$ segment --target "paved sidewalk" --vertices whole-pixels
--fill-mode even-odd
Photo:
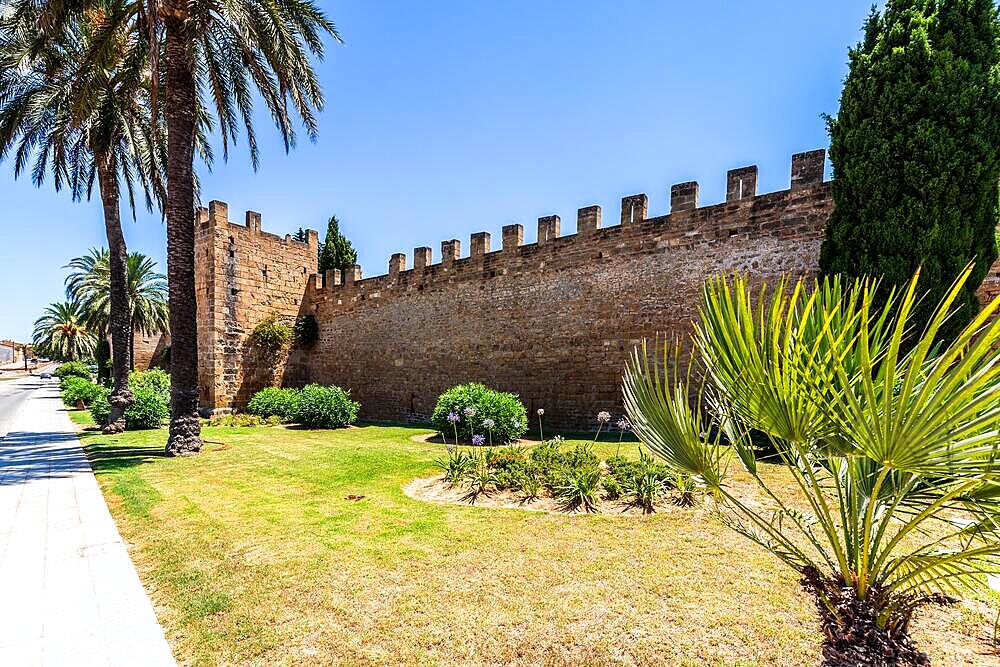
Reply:
[[[175,664],[150,603],[106,505],[67,414],[63,410],[54,381],[34,391],[22,407],[6,438],[0,441],[0,665],[129,665],[155,666]]]

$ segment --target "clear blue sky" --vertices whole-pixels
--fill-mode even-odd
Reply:
[[[257,111],[263,165],[254,173],[242,149],[201,176],[204,198],[228,201],[233,220],[248,208],[262,212],[264,229],[283,235],[303,226],[324,231],[328,217],[335,213],[358,250],[365,277],[385,273],[390,254],[405,251],[412,266],[412,247],[429,245],[439,262],[440,240],[459,238],[467,255],[470,232],[490,231],[498,248],[503,224],[524,224],[526,242],[534,241],[537,216],[560,214],[565,234],[573,232],[577,207],[601,204],[606,225],[616,222],[621,196],[642,192],[649,194],[651,216],[667,212],[670,184],[698,179],[703,204],[724,200],[725,170],[749,164],[759,164],[761,193],[788,188],[791,153],[828,145],[821,113],[835,113],[850,46],[857,42],[871,0],[737,2],[613,1],[395,2],[343,0],[321,3],[338,26],[346,44],[332,45],[318,71],[327,99],[315,145],[305,138],[286,156],[262,109]],[[92,246],[105,245],[100,202],[76,203],[49,184],[37,190],[26,177],[15,182],[9,163],[0,169],[0,336],[26,340],[44,304],[63,298],[64,264]],[[129,248],[153,256],[165,271],[165,229],[160,216],[140,211],[136,222],[125,212]]]

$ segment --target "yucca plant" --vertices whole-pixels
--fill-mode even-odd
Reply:
[[[1000,474],[996,445],[1000,418],[1000,320],[992,320],[1000,301],[991,302],[947,345],[938,344],[938,334],[961,295],[969,268],[957,279],[923,331],[912,329],[917,276],[903,289],[891,292],[887,302],[874,299],[881,286],[868,281],[844,284],[837,278],[823,278],[809,290],[803,280],[754,293],[745,279],[712,279],[706,285],[693,350],[703,383],[678,369],[676,348],[666,345],[652,360],[643,344],[627,365],[623,390],[629,418],[639,438],[672,468],[689,475],[712,496],[723,522],[768,550],[801,575],[802,585],[815,597],[823,624],[825,665],[927,664],[907,633],[911,617],[917,608],[985,587],[985,574],[1000,571],[1000,524],[997,520]],[[780,463],[798,488],[793,497],[760,473],[748,432],[755,428],[770,437]],[[741,466],[760,489],[759,498],[751,499],[728,483],[729,464]]]

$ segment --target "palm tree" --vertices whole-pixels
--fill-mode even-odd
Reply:
[[[160,121],[151,111],[147,66],[150,59],[148,40],[136,38],[136,18],[127,16],[128,5],[118,0],[104,0],[92,3],[87,12],[72,15],[40,41],[37,34],[41,18],[34,2],[17,2],[0,22],[0,160],[12,153],[16,176],[33,160],[32,179],[39,187],[50,169],[58,192],[64,184],[69,186],[75,200],[91,196],[95,179],[99,188],[109,249],[109,327],[112,340],[115,387],[109,399],[112,409],[106,432],[118,432],[124,429],[123,411],[133,401],[128,386],[129,314],[131,310],[126,279],[127,250],[120,219],[120,189],[123,183],[134,218],[136,187],[142,189],[147,209],[153,210],[153,195],[162,196],[160,166],[163,161],[162,150],[154,140],[154,125]]]
[[[861,282],[844,288],[838,278],[824,278],[810,294],[801,279],[794,286],[782,283],[771,293],[754,294],[745,280],[712,279],[706,286],[694,343],[706,381],[700,407],[690,406],[691,380],[669,372],[670,351],[652,362],[643,350],[637,351],[626,368],[624,396],[631,423],[640,440],[675,468],[696,478],[713,497],[722,520],[800,574],[803,586],[815,597],[823,625],[825,665],[925,664],[927,660],[908,637],[909,620],[919,607],[985,588],[985,574],[1000,572],[1000,470],[995,439],[1000,422],[1000,332],[1000,298],[991,302],[947,347],[939,343],[941,329],[963,293],[971,268],[967,268],[954,284],[923,331],[913,328],[917,278],[881,308],[876,306],[877,285]],[[768,435],[786,477],[796,483],[793,495],[762,470],[747,433],[753,428]],[[729,484],[728,465],[740,465],[757,487],[754,491]]]
[[[164,0],[158,9],[165,29],[164,75],[167,95],[165,107],[168,145],[166,215],[167,223],[171,345],[171,425],[166,451],[169,456],[200,452],[197,327],[194,279],[194,137],[199,96],[210,99],[221,128],[224,153],[228,153],[228,142],[235,141],[240,123],[245,127],[253,166],[259,164],[256,138],[252,123],[253,93],[255,89],[268,108],[288,150],[296,139],[289,104],[297,111],[310,138],[315,138],[317,127],[314,111],[322,108],[323,97],[308,55],[323,57],[322,33],[326,33],[339,40],[335,27],[310,0],[268,3],[240,0]]]
[[[147,44],[151,85],[149,100],[156,119],[161,74],[166,89],[167,173],[166,208],[171,345],[171,424],[166,451],[170,456],[200,452],[197,327],[194,281],[194,210],[196,183],[193,166],[198,127],[207,120],[206,107],[211,107],[220,124],[225,156],[230,142],[236,140],[241,125],[246,129],[252,164],[256,168],[259,156],[252,121],[254,95],[259,95],[268,108],[288,150],[295,143],[295,127],[289,108],[295,109],[311,140],[317,135],[315,112],[323,107],[323,97],[309,57],[323,57],[323,34],[340,39],[335,27],[311,0],[264,3],[254,0],[164,0],[160,3],[129,0],[122,11],[103,14],[106,36],[122,30]],[[17,0],[14,7],[38,16],[31,23],[43,44],[66,23],[102,5],[101,0]],[[118,48],[112,40],[96,40],[85,61],[88,67],[105,61]],[[160,67],[160,39],[164,41],[162,73]]]
[[[167,331],[168,316],[166,277],[155,271],[156,265],[153,260],[141,253],[129,253],[126,265],[127,271],[126,284],[129,301],[129,340],[127,354],[129,368],[134,368],[134,340],[137,332],[148,335]],[[80,300],[91,328],[97,331],[106,331],[111,318],[110,264],[108,250],[103,249],[93,249],[86,255],[73,259],[67,267],[74,269],[66,278],[67,293]]]
[[[53,358],[71,361],[81,359],[93,354],[97,339],[85,323],[85,315],[79,301],[67,301],[49,305],[34,325],[33,342],[36,349],[40,349]]]

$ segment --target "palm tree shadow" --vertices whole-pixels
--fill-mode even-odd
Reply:
[[[87,456],[95,473],[108,472],[114,472],[146,464],[166,457],[163,447],[123,447],[100,444],[96,444],[85,447]]]

